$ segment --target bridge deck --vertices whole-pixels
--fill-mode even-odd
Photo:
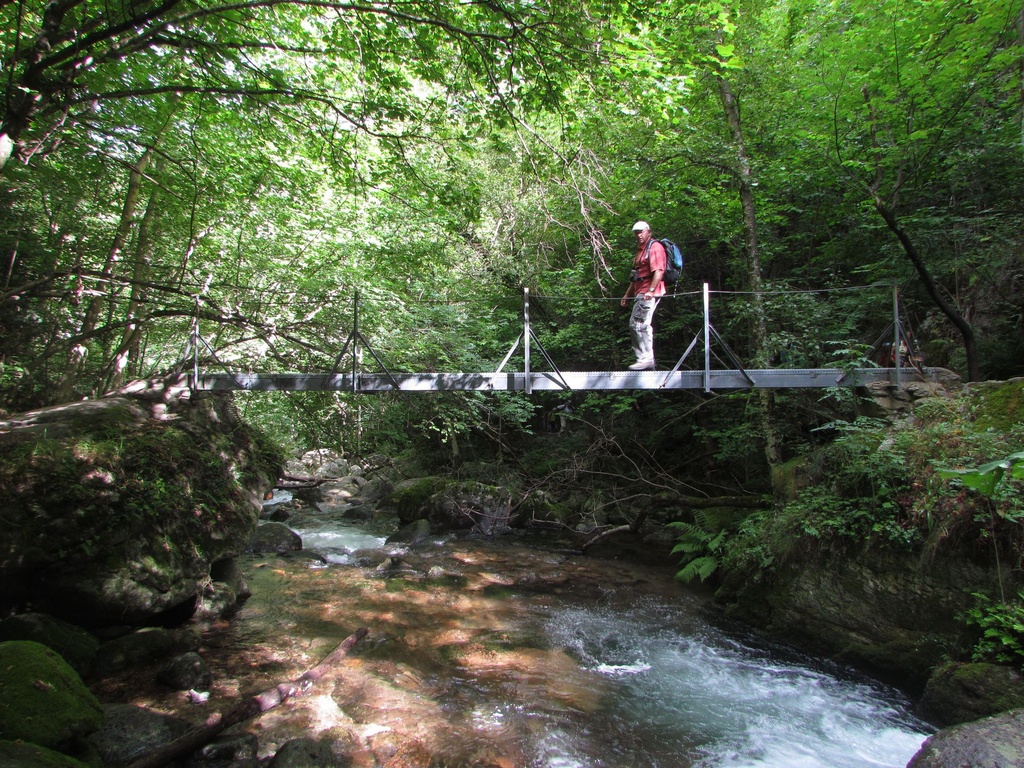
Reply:
[[[436,373],[350,374],[256,373],[203,373],[190,377],[189,387],[196,390],[305,391],[345,391],[367,393],[387,392],[464,391],[602,390],[643,390],[676,389],[731,390],[754,388],[817,388],[862,386],[878,382],[897,385],[903,380],[921,377],[914,369],[870,368],[847,370],[833,368],[792,369],[664,371],[546,372]]]

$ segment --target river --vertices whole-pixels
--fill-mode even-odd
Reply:
[[[908,701],[897,691],[854,672],[777,647],[722,621],[702,592],[674,582],[671,569],[593,558],[513,536],[494,540],[444,538],[414,550],[384,550],[384,541],[356,525],[291,522],[304,541],[306,555],[249,557],[243,567],[253,595],[233,620],[205,633],[201,651],[215,672],[215,682],[207,710],[223,710],[237,697],[297,677],[359,626],[371,630],[328,681],[318,684],[311,695],[266,714],[251,725],[266,756],[290,738],[314,735],[344,745],[356,765],[522,768],[699,768],[755,766],[851,768],[906,765],[931,729],[911,714]]]

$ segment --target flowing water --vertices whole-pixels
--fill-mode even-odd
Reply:
[[[254,727],[267,754],[289,738],[317,733],[348,744],[358,766],[490,766],[496,768],[675,768],[726,766],[763,766],[851,768],[906,765],[930,730],[910,714],[907,702],[898,692],[859,675],[775,647],[718,620],[706,596],[673,582],[671,570],[586,557],[506,537],[496,540],[448,539],[411,551],[383,549],[383,540],[357,527],[296,525],[306,547],[323,557],[253,558],[245,567],[254,595],[234,620],[206,634],[203,651],[218,677],[208,708],[299,675],[360,625],[371,631],[326,684],[318,684],[312,696],[264,716]]]

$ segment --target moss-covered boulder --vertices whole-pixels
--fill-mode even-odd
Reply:
[[[509,528],[510,502],[509,494],[498,487],[474,481],[454,480],[436,477],[424,477],[399,483],[384,501],[382,507],[396,510],[401,524],[408,524],[420,519],[428,519],[432,532],[476,529],[487,534],[501,533]]]
[[[25,413],[0,422],[0,486],[6,489],[0,518],[0,606],[30,602],[54,616],[88,626],[108,623],[143,622],[163,612],[194,604],[210,577],[211,564],[243,552],[259,518],[262,492],[273,483],[284,460],[275,447],[239,419],[229,399],[218,395],[190,400],[175,398],[168,389],[138,385],[117,396]]]
[[[30,640],[44,644],[60,654],[75,670],[79,675],[86,676],[91,669],[100,641],[94,636],[82,628],[48,615],[30,612],[11,616],[0,622],[0,642],[14,640]]]
[[[431,476],[411,479],[398,483],[382,501],[381,506],[392,509],[396,512],[401,523],[408,524],[418,519],[426,517],[430,500],[435,494],[443,490],[451,481],[438,477]]]
[[[985,663],[949,663],[936,670],[928,681],[920,703],[921,712],[937,725],[948,726],[972,721],[1013,709],[1024,709],[1024,678],[1018,670],[1007,666]]]
[[[30,743],[0,740],[0,764],[6,768],[90,768],[90,764],[82,762],[65,754]]]
[[[0,731],[0,739],[10,741],[25,741],[74,756],[88,753],[86,738],[103,725],[103,713],[99,702],[85,686],[75,671],[56,653],[44,645],[30,641],[8,641],[0,644]]]
[[[472,481],[460,481],[449,484],[430,498],[427,504],[427,517],[434,531],[468,530],[474,529],[487,535],[505,533],[509,528],[510,502],[508,494],[498,487]]]

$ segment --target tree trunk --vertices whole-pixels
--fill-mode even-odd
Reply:
[[[159,188],[154,187],[139,227],[138,237],[133,259],[131,294],[127,314],[125,330],[121,340],[110,360],[103,378],[107,381],[107,390],[116,390],[124,384],[126,370],[135,365],[135,373],[139,374],[140,358],[140,339],[144,330],[142,316],[144,304],[147,298],[144,283],[148,279],[152,244],[151,233],[158,206]]]
[[[889,206],[876,194],[874,204],[876,210],[899,241],[904,252],[913,265],[919,276],[926,291],[931,299],[954,325],[962,337],[966,358],[968,381],[976,381],[980,379],[980,367],[975,334],[971,325],[955,307],[943,296],[910,237],[900,224],[895,210]]]
[[[727,79],[721,75],[717,75],[719,93],[736,152],[737,165],[736,170],[738,180],[747,255],[748,277],[753,294],[754,320],[754,330],[759,364],[763,366],[769,357],[767,325],[762,293],[763,281],[759,248],[757,218],[753,190],[753,175],[743,132],[738,102]],[[760,420],[765,442],[765,454],[769,467],[774,467],[782,461],[781,441],[775,416],[774,393],[768,389],[761,389],[756,391],[760,402]]]
[[[120,219],[101,271],[98,291],[102,292],[110,290],[110,281],[113,277],[124,247],[135,224],[135,216],[144,173],[152,158],[154,147],[147,148],[138,161],[130,170],[128,185]],[[57,402],[66,402],[71,399],[84,355],[79,350],[73,350],[69,355],[63,376],[57,390]],[[95,327],[104,305],[104,299],[98,296],[91,298],[77,336],[88,336]]]
[[[899,242],[905,254],[911,262],[919,276],[930,298],[961,334],[966,356],[968,380],[976,381],[981,377],[976,340],[972,326],[953,305],[945,299],[917,249],[904,228],[900,224],[895,205],[906,174],[899,168],[886,202],[880,192],[885,175],[883,166],[881,146],[877,134],[877,115],[869,89],[864,86],[862,93],[871,116],[870,136],[875,153],[875,178],[868,186],[876,210]]]

